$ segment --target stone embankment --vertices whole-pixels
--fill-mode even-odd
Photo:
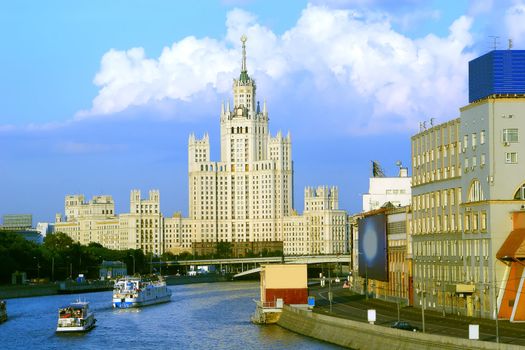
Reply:
[[[417,350],[466,349],[481,350],[504,349],[513,350],[524,349],[521,346],[473,340],[422,333],[417,333],[385,327],[314,313],[308,310],[285,305],[278,324],[282,327],[294,332],[324,341],[353,349],[386,349]]]
[[[29,285],[0,285],[0,299],[20,298],[27,297],[31,297],[49,295],[53,295],[58,293],[58,289],[56,284],[52,283],[45,283],[47,284]]]

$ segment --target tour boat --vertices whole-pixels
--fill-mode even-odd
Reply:
[[[166,302],[170,301],[172,292],[167,288],[166,283],[162,278],[125,277],[120,279],[115,282],[113,293],[113,308],[127,308],[138,307]]]
[[[1,300],[0,301],[0,323],[1,323],[7,320],[6,302]]]
[[[57,327],[56,332],[83,332],[91,330],[95,325],[96,320],[93,313],[89,309],[89,303],[84,301],[78,301],[73,303],[72,303],[65,307],[59,309],[59,315]]]

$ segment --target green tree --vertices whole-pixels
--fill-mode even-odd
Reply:
[[[218,242],[216,248],[217,255],[216,253],[217,258],[230,258],[232,255],[232,243],[230,242]]]
[[[0,230],[0,282],[6,283],[10,281],[12,273],[16,271],[26,272],[29,278],[36,278],[40,269],[37,267],[43,263],[42,255],[37,244],[26,240],[19,234],[15,231]]]

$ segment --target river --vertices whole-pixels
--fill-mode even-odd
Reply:
[[[253,299],[259,299],[259,284],[255,282],[225,282],[217,283],[169,286],[173,293],[171,302],[137,309],[117,310],[112,309],[111,300],[111,292],[103,292],[74,295],[59,295],[14,299],[7,299],[8,321],[0,325],[0,349],[136,349],[250,349],[341,349],[336,346],[292,333],[276,325],[260,326],[250,323],[249,318],[255,307]],[[97,326],[91,331],[85,334],[55,334],[58,308],[73,301],[78,297],[89,302],[97,320]]]

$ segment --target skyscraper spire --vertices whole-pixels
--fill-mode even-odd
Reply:
[[[246,44],[247,38],[245,34],[243,34],[240,39],[242,43],[242,59],[241,68],[241,72],[245,72],[247,71],[246,66]]]
[[[238,79],[242,82],[246,82],[250,79],[247,73],[246,62],[246,44],[247,38],[245,34],[243,34],[240,39],[242,43],[242,55],[241,70],[240,79]]]

